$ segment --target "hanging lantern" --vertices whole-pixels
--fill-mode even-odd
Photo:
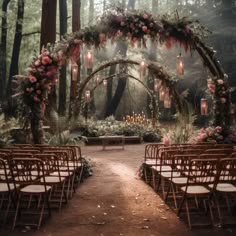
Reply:
[[[201,115],[207,115],[208,113],[208,104],[206,99],[204,98],[202,98],[201,101]]]
[[[93,55],[91,51],[87,51],[86,55],[85,56],[85,64],[87,68],[87,69],[91,69],[93,66]]]
[[[144,60],[142,60],[140,64],[140,77],[144,77],[146,73],[146,64]]]
[[[162,81],[158,79],[154,79],[154,91],[156,91],[157,92],[160,88],[161,87]]]
[[[103,81],[103,85],[106,86],[107,86],[107,80],[105,78]]]
[[[183,75],[184,73],[184,63],[183,56],[181,54],[181,53],[177,56],[176,69],[178,75]]]
[[[85,93],[85,99],[86,103],[89,103],[91,98],[90,91],[91,90],[86,90]]]
[[[169,96],[165,96],[164,103],[164,108],[168,108],[167,109],[171,108],[171,98]]]
[[[96,86],[98,86],[99,85],[100,79],[98,76],[95,78]]]
[[[72,79],[73,81],[77,81],[78,75],[78,67],[77,63],[72,63],[74,64],[71,64],[72,75]]]
[[[159,99],[160,101],[164,101],[165,97],[165,90],[167,90],[163,87],[161,87],[159,91]]]

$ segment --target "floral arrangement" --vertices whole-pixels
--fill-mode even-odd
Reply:
[[[219,142],[223,142],[224,138],[223,134],[223,130],[221,126],[215,126],[217,127],[212,127],[202,128],[199,133],[195,139],[195,141],[200,142],[210,142],[214,141],[218,143]]]

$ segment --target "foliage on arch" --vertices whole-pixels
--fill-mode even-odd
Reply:
[[[209,31],[202,26],[196,21],[189,20],[186,17],[180,18],[176,15],[172,17],[165,15],[161,17],[155,17],[146,12],[126,12],[120,9],[108,12],[103,15],[97,25],[82,30],[73,34],[68,35],[62,40],[54,45],[53,47],[43,48],[40,55],[35,56],[29,67],[27,76],[18,76],[17,78],[23,79],[21,85],[21,90],[18,95],[21,95],[23,103],[29,107],[31,111],[31,126],[37,126],[36,131],[40,126],[47,100],[47,96],[52,86],[54,86],[58,79],[58,70],[69,58],[73,61],[77,61],[81,47],[83,46],[99,48],[104,46],[107,40],[110,39],[113,41],[121,39],[125,39],[129,41],[131,46],[137,45],[146,47],[146,40],[149,38],[157,43],[164,44],[169,49],[174,45],[182,45],[186,50],[196,50],[203,59],[205,64],[213,75],[213,79],[217,92],[223,87],[216,81],[219,79],[223,80],[224,87],[224,91],[219,93],[215,92],[214,95],[216,102],[215,112],[217,125],[226,125],[228,109],[230,101],[227,80],[218,62],[215,58],[213,49],[206,46],[202,41],[208,36]],[[34,142],[41,142],[35,139]]]

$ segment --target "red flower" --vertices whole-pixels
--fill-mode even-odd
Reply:
[[[42,64],[45,65],[53,63],[52,62],[52,60],[47,56],[43,56],[42,59]]]
[[[29,77],[30,82],[33,83],[37,81],[37,78],[31,75]]]
[[[35,61],[34,64],[37,68],[39,65],[40,67],[41,63],[39,59]]]

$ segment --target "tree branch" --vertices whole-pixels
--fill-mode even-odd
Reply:
[[[31,32],[23,34],[21,35],[23,36],[28,36],[36,34],[40,34],[42,32],[38,31],[33,31],[35,32]]]

